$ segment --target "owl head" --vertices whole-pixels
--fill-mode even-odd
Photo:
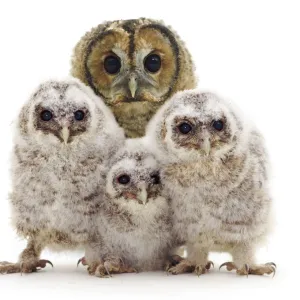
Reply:
[[[177,91],[195,87],[196,82],[194,74],[194,69],[190,54],[183,43],[175,32],[161,22],[149,19],[142,18],[133,20],[123,20],[103,23],[86,34],[79,42],[75,48],[72,63],[71,74],[87,84],[99,95],[105,99],[106,104],[113,107],[123,105],[127,106],[131,103],[140,103],[149,102],[158,103],[164,101]]]
[[[114,136],[121,139],[124,137],[123,130],[119,127],[110,111],[101,100],[95,95],[91,89],[83,84],[78,80],[74,78],[61,81],[50,80],[39,85],[30,98],[21,110],[17,125],[19,134],[28,141],[34,141],[44,146],[53,145],[68,147],[79,142],[85,143],[96,138],[99,139],[99,143],[109,137]]]
[[[181,162],[184,161],[190,162],[205,159],[219,158],[233,150],[237,151],[240,146],[243,145],[242,140],[245,136],[245,127],[234,111],[233,106],[211,93],[203,93],[191,90],[178,93],[162,107],[148,124],[147,133],[147,137],[149,144],[155,145],[161,155],[163,155],[165,161]]]
[[[159,167],[157,162],[153,155],[149,152],[144,144],[142,139],[128,139],[124,148],[119,151],[113,159],[111,164],[111,168],[107,176],[106,191],[112,201],[127,208],[132,207],[130,208],[153,205],[151,203],[158,195],[161,189],[161,186],[159,174]]]

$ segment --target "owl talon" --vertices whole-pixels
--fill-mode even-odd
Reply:
[[[212,261],[208,261],[206,265],[198,265],[195,267],[195,271],[194,271],[198,277],[203,274],[207,273],[210,269],[212,266],[214,269],[214,263]]]
[[[189,273],[193,273],[195,270],[196,266],[194,265],[189,261],[185,259],[182,259],[179,263],[174,266],[171,267],[167,270],[167,274],[178,275],[178,274]]]
[[[213,269],[214,267],[214,263],[212,261],[208,261],[205,267],[207,270],[211,269],[211,265]]]
[[[54,267],[51,261],[47,260],[41,260],[43,259],[32,262],[26,262],[22,261],[19,263],[11,263],[6,261],[2,262],[0,262],[0,274],[4,274],[19,273],[22,275],[24,273],[29,273],[36,272],[46,267],[47,264],[49,264],[53,267]]]
[[[77,263],[77,267],[80,265],[78,264],[83,264],[81,265],[86,266],[88,265],[86,261],[85,257],[83,257],[79,259]]]
[[[45,268],[47,264],[49,264],[53,267],[52,268],[54,267],[51,261],[47,260],[40,260],[39,259],[38,264],[37,266],[41,268]]]
[[[276,264],[272,262],[261,265],[251,265],[245,264],[242,268],[238,269],[236,265],[231,262],[227,262],[222,264],[219,268],[219,270],[224,266],[226,266],[228,272],[229,271],[236,270],[237,275],[245,275],[248,277],[249,274],[253,275],[257,275],[272,274],[273,272],[273,277],[275,276],[276,272]]]

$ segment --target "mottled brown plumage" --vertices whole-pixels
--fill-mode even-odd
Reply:
[[[102,23],[84,35],[75,48],[72,60],[71,74],[91,86],[95,93],[105,99],[105,103],[111,108],[118,122],[124,128],[127,137],[136,137],[143,136],[147,122],[164,102],[177,91],[194,88],[196,83],[192,58],[185,45],[176,33],[169,27],[164,25],[163,22],[144,18],[132,20],[121,20]],[[105,66],[107,57],[115,57],[120,63],[118,72],[112,74],[107,71]],[[146,63],[149,58],[157,59],[158,55],[160,62],[160,68],[153,73],[153,67],[150,72]]]

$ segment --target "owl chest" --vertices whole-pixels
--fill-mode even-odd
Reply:
[[[101,167],[96,164],[94,166],[86,165],[75,159],[63,159],[56,157],[41,161],[32,160],[30,166],[19,165],[16,169],[16,178],[13,196],[14,209],[16,213],[17,222],[23,227],[37,228],[49,231],[53,230],[72,235],[72,240],[81,239],[82,235],[87,235],[89,220],[92,214],[99,210],[99,184],[101,180]],[[21,215],[26,218],[21,219]]]
[[[211,196],[204,195],[201,190],[192,188],[176,189],[171,195],[172,203],[174,230],[180,242],[200,240],[204,237],[206,243],[210,236],[210,243],[221,243],[225,241],[233,242],[241,239],[242,233],[246,238],[255,234],[256,229],[255,224],[255,220],[258,213],[259,205],[245,194],[245,198],[237,197],[233,194],[229,194],[224,198],[222,194]]]
[[[140,265],[151,264],[151,260],[160,259],[164,256],[171,242],[171,231],[170,224],[153,220],[149,220],[145,219],[144,222],[135,223],[132,219],[132,226],[123,223],[123,227],[120,223],[108,221],[103,229],[105,231],[102,236],[105,236],[105,244],[109,247],[112,252],[124,257],[136,266]]]

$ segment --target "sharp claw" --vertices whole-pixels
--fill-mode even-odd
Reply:
[[[112,276],[109,271],[107,265],[106,261],[104,264],[104,267],[106,271],[108,276],[111,277],[112,277]]]
[[[214,263],[212,261],[208,261],[208,262],[205,267],[208,271],[211,267],[211,265],[214,269]]]
[[[270,263],[266,263],[266,265],[270,265],[275,267],[276,268],[277,268],[276,264],[273,262],[268,262]]]
[[[272,277],[273,279],[276,273],[276,267],[273,267],[273,277]]]
[[[47,260],[41,260],[40,259],[39,264],[42,263],[42,265],[38,265],[42,268],[46,267],[46,265],[47,263],[51,265],[53,269],[53,267],[54,267],[51,261]]]
[[[219,268],[219,272],[220,271],[222,267],[226,266],[226,268],[228,263],[226,262],[222,264],[221,264]]]
[[[248,277],[250,269],[248,264],[245,264],[246,274],[248,279]]]
[[[80,258],[77,263],[77,268],[81,262],[82,264],[82,258]]]

